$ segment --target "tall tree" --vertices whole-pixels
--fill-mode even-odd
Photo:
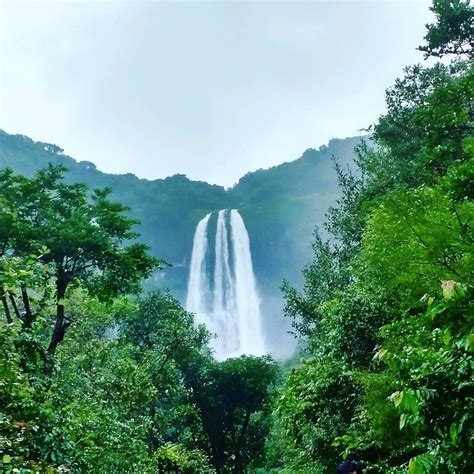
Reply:
[[[270,401],[270,394],[277,381],[279,370],[277,365],[268,357],[241,356],[242,357],[228,359],[222,362],[213,361],[189,368],[186,373],[186,382],[193,392],[193,399],[200,411],[204,428],[209,441],[210,457],[217,472],[226,472],[243,473],[253,463],[258,464],[264,452],[264,442],[269,429]]]
[[[369,472],[396,472],[410,465],[410,472],[430,472],[434,465],[442,472],[468,472],[470,442],[466,427],[472,420],[468,412],[472,403],[472,305],[473,255],[473,124],[474,74],[472,66],[473,10],[468,1],[434,0],[433,7],[438,23],[428,26],[426,53],[435,56],[453,54],[458,57],[449,64],[438,64],[428,68],[417,65],[406,69],[405,74],[386,93],[387,111],[372,128],[372,141],[359,147],[356,173],[338,173],[344,196],[327,215],[328,242],[316,236],[314,261],[304,269],[305,284],[302,291],[286,286],[287,314],[293,318],[296,331],[308,339],[310,357],[291,374],[276,409],[289,468],[328,472],[339,457],[354,452],[364,460]],[[446,285],[461,289],[462,298],[454,299],[447,305],[430,303],[438,301],[440,280]]]
[[[67,185],[62,180],[65,168],[51,166],[47,169],[40,171],[31,179],[15,175],[9,169],[0,173],[0,220],[5,224],[0,231],[0,250],[2,256],[28,257],[35,254],[44,267],[44,271],[53,289],[55,305],[55,313],[52,323],[53,328],[47,346],[48,353],[53,355],[73,321],[65,312],[64,299],[69,288],[81,285],[103,300],[109,300],[117,295],[135,292],[140,289],[140,283],[160,262],[147,254],[147,249],[144,245],[130,242],[138,235],[132,230],[137,221],[126,216],[127,208],[108,199],[109,189],[95,190],[90,194],[86,186],[81,184]],[[38,315],[32,302],[32,295],[23,284],[18,291],[9,293],[10,303],[14,309],[21,306],[21,319],[26,330],[33,325]],[[19,296],[22,303],[16,302]]]

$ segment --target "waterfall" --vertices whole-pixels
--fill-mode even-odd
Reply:
[[[235,303],[237,310],[240,341],[240,350],[245,353],[263,354],[264,350],[260,313],[260,301],[258,296],[256,283],[251,258],[249,237],[243,221],[237,210],[231,210],[230,217],[230,221],[234,253],[235,265],[234,271],[235,275]]]
[[[236,317],[234,281],[230,269],[229,255],[228,236],[225,218],[225,210],[221,210],[218,214],[216,231],[215,254],[214,279],[214,296],[212,318],[218,328],[217,333],[217,339],[215,342],[215,348],[216,356],[220,358],[224,358],[226,353],[238,351],[238,340],[235,336],[238,321]]]
[[[207,228],[211,213],[209,213],[199,222],[196,228],[193,243],[193,248],[190,269],[190,279],[189,277],[186,305],[188,311],[195,313],[197,323],[209,324],[207,317],[207,299],[209,291],[209,282],[207,277],[206,264],[206,257],[208,250]]]
[[[237,210],[219,210],[217,217],[215,233],[214,266],[212,276],[210,270],[211,253],[209,251],[208,231],[210,214],[203,218],[197,225],[194,237],[186,306],[187,310],[196,314],[196,321],[207,325],[208,329],[218,337],[212,341],[216,358],[222,359],[243,354],[261,355],[265,353],[265,349],[261,323],[260,304],[250,251],[250,240],[242,218]]]

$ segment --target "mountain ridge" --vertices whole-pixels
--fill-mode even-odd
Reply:
[[[209,186],[221,188],[227,192],[238,186],[248,175],[252,175],[270,171],[306,158],[314,152],[320,152],[327,148],[330,148],[334,142],[363,138],[363,135],[358,136],[330,139],[327,144],[323,144],[317,148],[310,147],[303,151],[300,157],[289,160],[264,168],[260,168],[253,170],[247,172],[239,178],[237,182],[232,185],[227,187],[223,185],[215,183],[210,183],[204,180],[189,178],[186,173],[178,172],[168,176],[151,179],[147,178],[142,178],[131,172],[123,173],[112,173],[99,169],[95,163],[87,160],[77,160],[67,153],[58,145],[33,139],[24,134],[10,133],[0,127],[0,151],[6,137],[10,140],[21,141],[26,145],[43,148],[45,152],[52,153],[58,158],[54,161],[64,160],[98,173],[102,175],[119,178],[122,177],[133,178],[141,182],[153,183],[159,181],[165,181],[175,179],[182,179],[194,183],[203,183]],[[32,173],[25,172],[28,175]]]
[[[322,225],[328,207],[334,204],[340,195],[332,157],[336,156],[342,165],[349,164],[354,160],[354,147],[361,142],[361,137],[335,138],[317,149],[309,148],[297,159],[245,174],[231,189],[201,181],[195,181],[182,174],[151,180],[140,178],[131,173],[111,174],[99,171],[94,163],[87,161],[77,161],[68,155],[57,145],[35,141],[24,135],[11,135],[0,129],[0,167],[10,167],[16,172],[29,176],[50,163],[68,168],[65,179],[68,183],[82,182],[93,188],[111,187],[113,198],[130,208],[129,214],[141,221],[137,228],[142,242],[149,246],[152,254],[170,263],[171,267],[156,273],[145,285],[149,288],[167,288],[183,303],[185,298],[194,231],[197,224],[207,213],[226,208],[238,208],[249,232],[253,262],[262,300],[262,307],[269,337],[277,347],[290,343],[284,332],[290,328],[282,316],[282,300],[279,288],[285,278],[297,285],[302,282],[301,269],[312,257],[311,241],[314,228]]]

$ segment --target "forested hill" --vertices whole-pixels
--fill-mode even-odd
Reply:
[[[24,135],[12,135],[0,130],[0,168],[9,167],[22,174],[29,176],[49,163],[64,165],[68,170],[66,182],[83,182],[91,188],[111,187],[113,198],[131,208],[133,216],[141,222],[138,230],[141,235],[140,239],[151,248],[152,254],[167,261],[172,267],[158,273],[155,277],[157,286],[169,288],[179,298],[183,300],[195,226],[202,217],[210,211],[231,207],[240,209],[249,231],[256,273],[263,292],[275,295],[283,278],[297,280],[302,266],[311,257],[310,246],[314,226],[322,222],[328,206],[334,202],[338,193],[338,187],[331,157],[335,156],[342,162],[352,161],[354,146],[359,142],[360,138],[335,139],[317,150],[307,149],[301,158],[264,170],[248,173],[233,188],[226,190],[220,186],[190,180],[184,175],[176,175],[163,179],[152,180],[140,179],[132,174],[117,175],[100,172],[93,163],[86,161],[78,162],[63,153],[62,149],[56,145],[33,141]]]
[[[203,214],[219,205],[226,205],[226,194],[224,188],[201,182],[192,182],[182,175],[152,181],[138,178],[132,174],[117,175],[104,173],[98,170],[94,164],[86,161],[78,162],[63,153],[62,149],[55,145],[33,141],[24,135],[11,135],[0,130],[0,168],[8,167],[29,177],[37,170],[47,167],[48,163],[64,165],[68,170],[66,182],[81,182],[87,184],[89,188],[111,187],[113,199],[131,208],[132,213],[141,223],[137,230],[141,234],[140,239],[151,248],[152,253],[172,264],[178,266],[185,263],[186,257],[189,253],[194,227]],[[167,282],[173,289],[180,290],[179,277]]]

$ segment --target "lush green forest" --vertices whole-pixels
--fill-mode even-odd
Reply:
[[[107,187],[111,188],[111,197],[129,208],[125,213],[137,220],[138,241],[148,246],[152,255],[167,262],[168,266],[152,273],[145,283],[146,288],[168,290],[181,302],[185,301],[194,230],[198,222],[209,212],[231,207],[240,209],[250,236],[254,269],[259,283],[264,321],[270,349],[279,356],[288,356],[294,347],[293,338],[286,336],[290,326],[283,316],[283,303],[280,287],[283,278],[302,284],[301,268],[311,257],[311,243],[314,226],[323,224],[325,211],[341,195],[331,157],[337,156],[341,163],[351,163],[355,159],[354,148],[360,142],[360,138],[334,139],[317,150],[309,149],[297,160],[245,175],[231,189],[190,180],[185,175],[177,175],[164,179],[151,180],[140,179],[131,174],[113,175],[101,172],[90,162],[78,162],[66,155],[59,146],[34,141],[22,135],[12,135],[0,130],[0,167],[8,167],[23,175],[31,177],[39,170],[47,167],[49,163],[67,168],[64,178],[66,183],[86,183],[91,189]]]
[[[208,347],[210,335],[167,291],[143,292],[143,281],[164,266],[168,255],[151,250],[136,234],[137,220],[146,217],[121,205],[135,206],[116,190],[91,190],[102,183],[75,184],[58,162],[39,171],[34,167],[22,175],[5,168],[0,175],[0,281],[3,315],[0,325],[0,460],[4,472],[234,472],[331,473],[340,459],[358,458],[367,473],[474,473],[473,446],[474,404],[474,310],[473,306],[474,236],[474,72],[473,67],[474,9],[467,0],[433,0],[436,23],[427,26],[424,46],[426,64],[407,67],[386,93],[386,113],[370,128],[371,142],[356,144],[356,169],[349,168],[345,159],[334,165],[341,191],[322,228],[314,234],[312,261],[303,268],[303,286],[290,276],[283,286],[288,317],[300,342],[301,352],[286,363],[278,364],[268,357],[243,356],[217,362]],[[291,214],[298,205],[299,173],[292,174],[297,165],[304,170],[313,157],[312,151],[296,162],[246,176],[230,191],[197,182],[196,188],[214,193],[219,203],[238,203],[251,227],[268,215],[280,224],[270,230],[289,238],[279,212]],[[150,199],[169,199],[158,190],[167,180],[156,184],[125,176],[148,190]],[[282,205],[279,183],[290,181],[294,203]],[[170,179],[177,201],[188,180],[178,175]],[[202,209],[215,210],[215,203],[202,191]],[[97,174],[92,163],[78,165]]]
[[[243,216],[251,239],[256,274],[264,290],[274,291],[280,286],[282,277],[293,280],[300,278],[300,269],[311,257],[311,241],[314,224],[324,222],[324,213],[340,194],[332,161],[334,155],[342,162],[349,163],[355,158],[354,149],[360,142],[360,138],[335,139],[317,149],[307,149],[300,158],[271,168],[249,173],[227,190],[222,187],[188,179],[185,175],[177,175],[162,179],[150,180],[140,179],[132,174],[114,175],[102,172],[88,161],[77,162],[56,145],[34,141],[22,135],[12,135],[0,130],[0,168],[8,167],[21,174],[30,177],[50,163],[66,167],[65,183],[86,183],[91,189],[109,187],[113,198],[130,208],[128,214],[138,220],[139,241],[147,245],[153,255],[165,260],[171,266],[158,273],[149,282],[149,287],[168,288],[182,301],[185,293],[194,231],[199,220],[209,212],[231,207],[239,209]]]

